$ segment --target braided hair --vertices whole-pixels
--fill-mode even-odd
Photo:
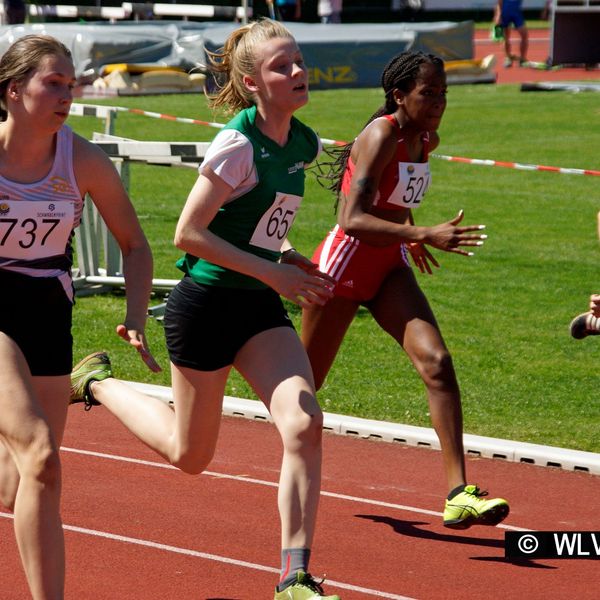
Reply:
[[[397,108],[393,93],[397,89],[408,94],[417,82],[422,64],[431,64],[443,71],[444,63],[442,59],[435,55],[419,51],[415,52],[407,51],[397,55],[390,60],[383,70],[381,78],[381,85],[385,94],[384,104],[374,113],[364,125],[363,130],[374,120],[384,115],[394,113]],[[318,170],[317,179],[322,186],[336,194],[335,210],[339,199],[343,176],[354,142],[345,145],[326,150],[325,154],[331,160],[319,162],[317,166]]]

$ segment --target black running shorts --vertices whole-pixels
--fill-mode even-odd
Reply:
[[[175,365],[203,371],[213,371],[233,364],[236,355],[249,339],[260,332],[277,327],[294,327],[278,294],[270,288],[257,290],[208,286],[195,283],[190,277],[184,277],[168,297],[164,318],[166,340],[171,362]]]
[[[0,269],[0,330],[14,340],[24,354],[33,376],[56,376],[70,374],[73,360],[71,327],[72,321],[72,306],[58,278],[38,278]]]

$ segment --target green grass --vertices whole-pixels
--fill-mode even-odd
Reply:
[[[597,337],[575,342],[568,333],[570,318],[585,310],[589,293],[599,290],[596,214],[600,208],[599,178],[459,164],[432,159],[433,183],[423,207],[414,213],[418,224],[434,224],[450,218],[463,208],[466,223],[486,223],[489,240],[470,258],[435,252],[442,268],[432,276],[418,275],[452,352],[463,394],[466,433],[600,452],[600,408],[597,372],[600,350]],[[516,86],[476,86],[452,86],[442,128],[439,154],[566,167],[599,169],[600,111],[596,94],[521,93]],[[361,310],[350,330],[319,398],[325,411],[430,427],[423,385],[402,351],[376,327],[368,313]],[[195,178],[195,171],[133,165],[130,193],[155,254],[155,277],[179,278],[174,263],[178,255],[171,242],[178,215]],[[124,311],[124,299],[115,294],[78,298],[74,322],[76,358],[101,347],[112,352],[118,377],[169,386],[168,363],[161,326],[151,319],[147,328],[152,347],[166,371],[154,376],[113,332]],[[379,90],[316,91],[298,116],[326,138],[350,140],[381,102]],[[294,245],[308,255],[334,221],[332,198],[308,175],[305,200],[292,233]],[[116,125],[117,135],[146,140],[211,140],[216,130],[120,113]],[[206,108],[203,97],[183,96],[119,98],[117,104],[206,120],[219,120]],[[70,125],[88,138],[93,130],[102,130],[102,123],[92,118],[70,118]],[[232,375],[227,394],[254,399],[252,392],[237,374]],[[288,304],[294,322],[299,326],[299,310]]]

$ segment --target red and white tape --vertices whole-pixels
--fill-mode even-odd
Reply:
[[[443,155],[432,153],[430,156],[443,160],[477,165],[503,167],[520,170],[533,171],[543,171],[556,172],[565,174],[584,175],[600,176],[600,171],[596,170],[568,168],[550,166],[499,161],[483,159],[476,159]]]
[[[95,116],[99,118],[106,118],[108,112],[112,111],[119,112],[127,112],[149,117],[190,124],[201,125],[216,128],[223,128],[224,124],[220,123],[180,117],[171,115],[138,109],[114,106],[115,107],[74,103],[71,106],[70,114],[81,116]],[[501,167],[527,171],[542,171],[576,175],[600,176],[600,170],[595,170],[559,167],[551,166],[499,161],[486,159],[479,159],[442,155],[433,153],[429,156],[443,160],[476,165]],[[331,145],[344,146],[347,142],[320,137],[322,143]]]

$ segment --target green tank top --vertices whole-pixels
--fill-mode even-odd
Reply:
[[[305,174],[304,165],[312,162],[317,156],[319,149],[319,141],[314,131],[293,117],[287,144],[283,147],[261,133],[255,125],[256,106],[240,111],[224,128],[237,130],[245,136],[252,145],[254,166],[258,184],[245,194],[223,205],[207,228],[212,232],[242,250],[274,262],[279,259],[281,245],[286,237],[304,192]],[[179,268],[199,284],[250,289],[262,289],[268,286],[256,279],[186,253],[176,264]]]

